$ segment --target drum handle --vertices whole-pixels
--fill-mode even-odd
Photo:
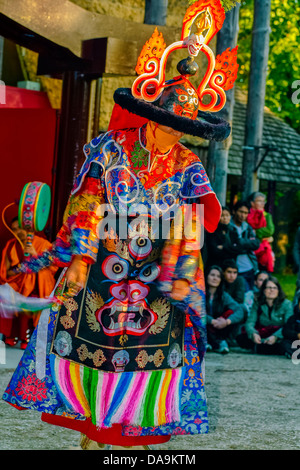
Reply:
[[[15,234],[7,224],[5,220],[5,219],[4,215],[7,209],[13,205],[17,204],[14,202],[9,204],[2,210],[2,219],[3,223],[5,226],[13,235],[19,242],[23,249],[24,249],[24,246],[22,242],[19,237]]]
[[[32,232],[28,232],[27,235],[27,239],[26,244],[28,247],[32,246],[32,242],[34,237],[34,233]],[[29,255],[30,257],[30,254],[26,252],[24,252],[24,256],[28,257]]]

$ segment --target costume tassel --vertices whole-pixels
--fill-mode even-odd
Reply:
[[[51,355],[52,368],[55,381],[64,401],[69,409],[86,417],[91,416],[92,423],[99,428],[109,428],[114,424],[118,424],[147,427],[152,427],[180,421],[180,393],[183,377],[183,368],[171,370],[153,371],[124,372],[120,374],[89,369],[85,367]]]

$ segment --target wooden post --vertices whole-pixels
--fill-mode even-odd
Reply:
[[[145,14],[144,23],[147,24],[151,24],[160,25],[162,26],[166,24],[167,10],[168,4],[168,0],[146,0],[145,3]]]
[[[247,198],[252,192],[258,189],[258,179],[255,173],[256,165],[260,157],[260,149],[263,139],[263,129],[266,83],[269,51],[270,21],[271,0],[254,0],[254,16],[252,36],[252,43],[250,72],[248,96],[245,136],[245,143],[243,157],[242,181],[243,198]]]
[[[56,177],[56,183],[54,205],[54,219],[53,224],[56,230],[60,228],[67,203],[69,195],[72,189],[78,172],[81,166],[84,161],[83,146],[86,142],[87,132],[89,101],[89,83],[84,74],[77,72],[65,72],[64,76],[59,136]]]
[[[229,138],[221,142],[212,141],[209,146],[207,171],[214,189],[219,200],[222,205],[226,204],[227,181],[228,163],[228,155],[232,140],[231,135]],[[218,34],[217,41],[217,46],[216,53],[219,54],[228,48],[232,49],[236,46],[239,26],[239,13],[240,5],[238,5],[228,12],[222,29]],[[231,123],[233,118],[234,98],[234,89],[226,91],[227,100],[226,104],[219,114],[222,118]]]

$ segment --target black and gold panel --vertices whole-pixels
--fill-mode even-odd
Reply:
[[[159,259],[162,242],[148,236],[135,235],[123,241],[114,236],[100,242],[97,262],[90,267],[85,288],[74,298],[67,299],[59,310],[54,338],[52,344],[52,353],[92,368],[113,372],[168,369],[183,366],[184,316],[183,310],[172,304],[159,292],[156,281],[160,273]]]

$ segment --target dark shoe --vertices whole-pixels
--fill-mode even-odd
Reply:
[[[236,340],[236,339],[228,339],[227,341],[228,345],[231,349],[231,347],[237,348],[235,347],[239,347],[239,346]]]

